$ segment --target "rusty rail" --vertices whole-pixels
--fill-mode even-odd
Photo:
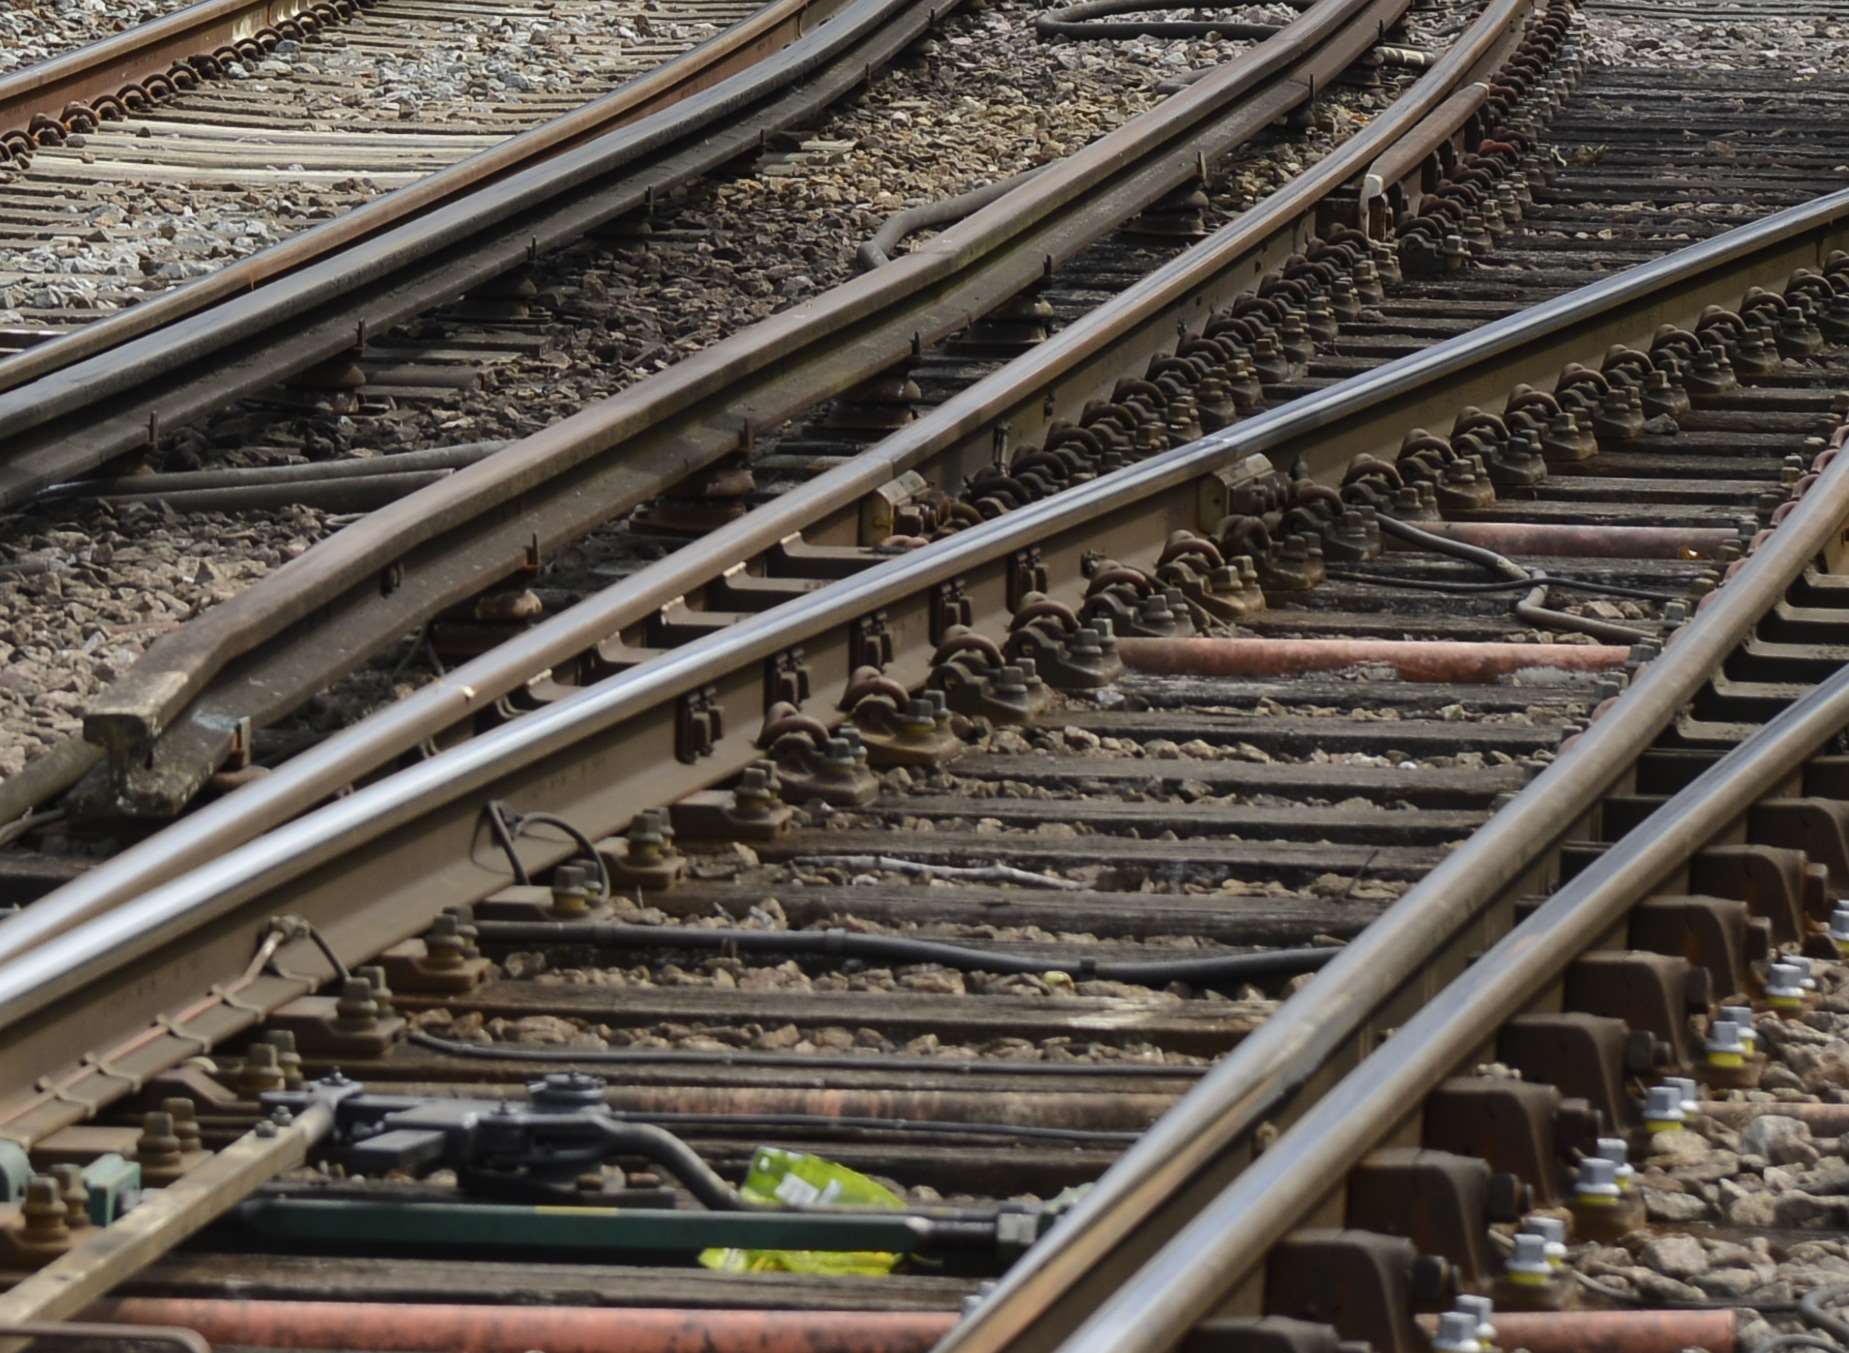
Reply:
[[[935,589],[954,583],[971,625],[999,631],[1011,616],[1019,552],[1034,548],[1054,597],[1077,597],[1088,552],[1134,559],[1197,519],[1204,475],[1272,473],[1269,460],[1382,445],[1411,422],[1443,427],[1442,411],[1522,383],[1548,383],[1568,358],[1648,339],[1658,325],[1814,265],[1849,236],[1849,191],[1714,239],[989,522],[746,619],[358,791],[99,915],[84,909],[82,884],[0,926],[0,1085],[41,1087],[0,1106],[0,1130],[29,1141],[121,1092],[125,1084],[245,1028],[328,971],[312,947],[286,945],[286,977],[250,958],[267,918],[285,912],[309,918],[347,960],[358,961],[418,931],[442,905],[488,894],[511,876],[479,813],[489,798],[566,817],[592,833],[616,829],[637,811],[703,787],[752,760],[765,699],[765,664],[800,646],[811,678],[802,711],[832,722],[874,616],[894,653],[886,673],[909,686],[923,681],[936,646]],[[1344,1015],[1318,1021],[1316,1037],[1336,1038],[1375,1013],[1408,974],[1421,971],[1434,936],[1464,922],[1534,861],[1594,792],[1610,784],[1799,569],[1822,549],[1841,549],[1845,466],[1837,466],[1632,694],[1624,717],[1603,721],[1518,801],[1534,831],[1473,840],[1420,896],[1440,895],[1439,913],[1417,925],[1388,921],[1345,953]],[[1080,1274],[1098,1280],[1124,1272],[1127,1238],[1182,1175],[1230,1178],[1240,1126],[1276,1112],[1314,1062],[1284,1021],[1272,1021],[1233,1058],[1245,1114],[1193,1120],[1196,1134],[1135,1152],[1049,1245],[1034,1249],[957,1339],[992,1347],[1028,1331],[1057,1342],[1083,1313],[1058,1304]],[[464,676],[455,673],[432,689],[460,718],[480,703]],[[336,755],[308,752],[294,773],[325,791]],[[532,869],[564,857],[569,845],[527,844]],[[686,741],[693,726],[711,735],[696,748]]]
[[[367,239],[507,178],[511,173],[666,109],[761,61],[830,17],[843,0],[772,0],[752,16],[604,96],[391,193],[196,280],[0,362],[0,392],[19,389],[233,298],[248,294]],[[180,53],[193,40],[163,32],[191,14],[200,16],[180,34],[209,33],[230,26],[246,44],[273,30],[280,10],[333,9],[326,0],[210,0],[201,5],[0,82],[0,128],[8,127],[7,90],[15,82],[22,84],[21,103],[40,87],[62,89],[54,68],[104,50],[127,46],[138,37],[148,45],[148,56],[124,52],[111,66],[155,60],[153,53]],[[29,419],[16,410],[10,423],[0,401],[0,433],[22,431],[42,419],[78,410],[89,400],[113,392],[136,373],[133,366],[98,372],[61,390],[49,384],[35,385]],[[270,14],[268,25],[252,30],[257,14]]]
[[[0,367],[6,381],[25,381],[0,394],[0,504],[9,504],[148,445],[151,437],[363,345],[365,338],[453,299],[618,217],[643,209],[655,197],[756,150],[764,133],[799,124],[927,32],[950,4],[940,0],[776,0],[771,9],[684,55],[643,81],[150,303],[25,352]]]
[[[75,118],[93,121],[107,111],[116,115],[199,81],[199,57],[209,61],[242,58],[284,37],[308,37],[354,12],[355,0],[203,0],[184,9],[96,43],[0,77],[0,156],[26,157],[42,141],[55,144],[76,128]]]
[[[449,606],[657,493],[692,471],[748,444],[754,427],[774,426],[901,360],[915,345],[953,331],[1042,276],[1049,260],[1066,259],[1292,107],[1363,53],[1407,0],[1324,0],[1273,39],[1032,180],[915,252],[718,344],[472,467],[373,514],[158,644],[86,711],[85,737],[109,751],[115,808],[158,815],[177,814],[228,748],[228,731],[245,718],[260,726]],[[1281,259],[1308,236],[1307,215],[1343,175],[1319,168],[1313,186],[1286,211],[1263,216],[1219,267],[1223,287],[1243,285],[1230,260]],[[207,700],[196,700],[209,680],[247,653]],[[816,497],[797,497],[809,514],[778,534],[816,523]],[[1157,341],[1149,314],[1131,312],[1145,342]],[[887,477],[881,457],[868,456],[857,467]],[[1504,0],[1498,11],[1525,14],[1528,0]],[[379,580],[394,568],[403,582],[386,590]],[[291,625],[318,622],[279,642]]]

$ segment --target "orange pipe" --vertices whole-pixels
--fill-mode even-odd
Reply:
[[[1502,1349],[1526,1349],[1533,1353],[1680,1353],[1684,1349],[1705,1349],[1709,1353],[1735,1353],[1737,1324],[1733,1310],[1646,1310],[1624,1311],[1513,1312],[1498,1311],[1491,1316]],[[1436,1327],[1436,1317],[1420,1317],[1430,1330]]]
[[[374,1353],[590,1353],[884,1353],[926,1353],[958,1320],[955,1313],[936,1311],[887,1312],[489,1306],[158,1298],[123,1298],[96,1303],[86,1316],[110,1324],[177,1326],[194,1330],[215,1346],[238,1345],[278,1349],[370,1350]]]
[[[1484,683],[1522,671],[1542,668],[1586,672],[1620,669],[1630,656],[1626,646],[1379,640],[1330,640],[1185,638],[1181,639],[1123,638],[1117,644],[1126,668],[1147,674],[1244,677],[1289,676],[1367,666],[1391,666],[1404,681]]]
[[[412,1353],[523,1353],[540,1347],[551,1353],[681,1353],[926,1353],[958,1320],[951,1312],[696,1310],[636,1308],[567,1308],[154,1298],[101,1301],[87,1315],[107,1323],[189,1328],[216,1345]],[[1540,1353],[1678,1353],[1687,1347],[1734,1353],[1737,1327],[1732,1310],[1650,1311],[1497,1312],[1493,1317],[1502,1346]]]

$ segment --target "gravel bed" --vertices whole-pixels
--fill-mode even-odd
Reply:
[[[41,149],[31,169],[0,172],[0,186],[60,187],[38,171],[111,159],[123,137],[134,137],[136,154],[188,133],[167,125],[182,110],[211,112],[226,97],[259,102],[273,126],[344,135],[379,126],[466,129],[501,136],[548,119],[550,110],[521,114],[522,95],[591,98],[619,85],[638,69],[622,45],[642,38],[690,47],[719,31],[717,24],[660,13],[660,0],[608,5],[562,0],[537,13],[466,10],[419,28],[430,42],[415,58],[369,41],[374,32],[401,38],[406,30],[387,2],[319,42],[283,41],[260,62],[228,62],[223,77],[155,111],[151,119],[104,124],[94,135],[72,137],[63,149]],[[0,324],[21,324],[36,310],[112,311],[200,277],[379,196],[403,180],[358,173],[336,179],[253,175],[249,189],[137,176],[113,173],[89,192],[68,194],[75,230],[0,263]],[[467,152],[441,149],[416,162],[418,173],[434,170]],[[274,168],[300,171],[287,145],[277,145]],[[342,142],[375,153],[391,143],[354,137]]]
[[[0,73],[29,67],[186,7],[194,0],[0,0]]]
[[[1849,1283],[1849,1247],[1838,1237],[1849,1216],[1849,1139],[1823,1134],[1779,1106],[1799,1103],[1849,1104],[1849,972],[1834,963],[1813,965],[1819,994],[1802,1014],[1757,1013],[1753,1024],[1766,1062],[1758,1090],[1703,1091],[1704,1099],[1765,1106],[1762,1113],[1742,1123],[1696,1114],[1679,1129],[1653,1135],[1642,1155],[1631,1158],[1650,1225],[1611,1244],[1585,1243],[1570,1250],[1574,1269],[1597,1286],[1595,1294],[1623,1305],[1715,1300],[1740,1303],[1741,1347],[1750,1348],[1776,1331],[1805,1328],[1785,1313],[1756,1311],[1755,1306],[1789,1302],[1813,1289]]]
[[[1755,16],[1753,5],[1716,6],[1711,16],[1694,15],[1695,6],[1675,6],[1675,14],[1650,13],[1649,7],[1626,3],[1610,13],[1595,2],[1580,10],[1582,41],[1589,62],[1606,66],[1669,70],[1694,68],[1716,72],[1767,70],[1784,77],[1840,76],[1849,66],[1849,18],[1803,18],[1786,13]]]
[[[146,645],[215,602],[228,598],[274,567],[305,552],[322,533],[320,514],[303,508],[231,518],[214,514],[176,515],[133,504],[117,512],[105,506],[62,516],[54,523],[16,518],[0,558],[0,775],[10,775],[65,734],[77,730],[84,703],[130,665]]]

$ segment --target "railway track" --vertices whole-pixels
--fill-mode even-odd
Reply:
[[[1734,1043],[1745,1003],[1764,1051],[1834,1026],[1789,955],[1835,956],[1827,930],[1845,861],[1835,740],[1848,722],[1835,663],[1843,503],[1844,213],[1828,85],[1709,100],[1680,82],[1594,70],[1570,93],[1549,72],[1569,12],[1490,5],[1397,119],[1386,115],[1298,184],[1083,314],[1056,282],[1038,294],[1063,327],[1008,364],[941,380],[942,398],[869,449],[809,426],[760,454],[824,471],[37,901],[0,927],[1,1082],[0,1129],[46,1165],[111,1148],[175,1182],[125,1216],[114,1266],[55,1232],[56,1186],[30,1185],[45,1272],[0,1298],[0,1320],[70,1314],[240,1199],[221,1226],[145,1271],[114,1318],[188,1322],[227,1342],[263,1343],[304,1311],[185,1302],[230,1282],[267,1300],[532,1301],[621,1305],[857,1309],[854,1339],[952,1347],[1426,1346],[1413,1312],[1440,1313],[1460,1291],[1562,1305],[1569,1271],[1502,1272],[1529,1211],[1569,1210],[1576,1244],[1622,1236],[1647,1196],[1711,1197],[1666,1185],[1670,1123],[1743,1124],[1770,1064]],[[770,1140],[894,1183],[895,1213],[751,1216],[727,1182],[783,1168]],[[686,1261],[706,1248],[757,1251],[912,1255],[899,1272],[711,1275]],[[1814,150],[1765,164],[1755,100],[1810,128]],[[316,808],[474,708],[469,737]],[[513,1101],[503,1137],[456,1134],[457,1113]],[[1643,1113],[1644,1090],[1687,1072],[1709,1085],[1700,1117],[1682,1090]],[[1618,1135],[1640,1167],[1629,1198],[1595,1157]],[[1254,260],[1303,250],[1242,306]],[[563,1324],[512,1324],[509,1347],[566,1338]],[[1298,216],[1321,206],[1325,236],[1307,248]],[[348,1173],[290,1173],[313,1150]],[[960,1324],[942,1312],[999,1276]],[[1464,1353],[1479,1320],[1438,1328]],[[1544,1347],[1546,1320],[1508,1335]],[[342,1258],[361,1243],[400,1261]]]
[[[401,502],[330,540],[286,575],[170,641],[85,714],[92,745],[71,743],[34,770],[60,787],[95,762],[97,745],[117,746],[103,796],[112,810],[169,815],[188,800],[227,753],[220,733],[250,717],[253,732],[424,621],[545,559],[586,532],[735,451],[765,427],[877,374],[930,333],[955,333],[969,314],[1002,305],[1044,271],[1045,258],[1081,248],[1194,173],[1204,153],[1239,146],[1357,51],[1368,17],[1355,10],[1340,27],[1325,16],[1305,21],[1193,89],[1176,107],[1153,110],[965,224],[956,246],[919,251],[786,317],[771,320],[599,405],[589,416],[525,440],[509,454]],[[307,608],[337,603],[345,616],[331,628],[344,636],[330,647],[320,627],[298,623]],[[290,643],[269,643],[257,660],[289,675],[281,685],[234,660],[291,626]],[[1082,193],[1098,166],[1128,155],[1104,199]],[[724,492],[725,465],[680,490],[695,497]],[[228,724],[207,709],[225,699],[242,706],[258,691],[264,708],[235,713]],[[516,522],[497,514],[511,492],[522,494],[528,512]],[[381,587],[373,574],[395,567],[410,585]],[[393,541],[396,565],[377,554],[369,535]],[[417,561],[441,555],[453,562],[436,571]],[[849,316],[859,316],[852,343],[841,330]],[[1209,140],[1179,146],[1191,129]],[[178,681],[156,669],[185,668]],[[1262,87],[1265,99],[1237,101]]]
[[[266,27],[263,38],[198,56],[158,107],[148,93],[68,103],[58,125],[40,121],[36,144],[0,185],[0,213],[12,262],[0,278],[6,318],[0,351],[12,355],[68,334],[89,321],[147,301],[174,287],[507,141],[522,131],[567,114],[751,17],[754,6],[709,4],[674,10],[563,4],[511,15],[498,5],[440,11],[388,2],[353,11],[314,39],[291,19],[280,20],[294,36]],[[483,76],[468,80],[468,63],[484,66]],[[31,125],[24,109],[4,116]]]

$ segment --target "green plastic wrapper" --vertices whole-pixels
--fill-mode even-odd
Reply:
[[[745,1201],[761,1205],[799,1208],[811,1206],[862,1207],[900,1210],[904,1202],[890,1190],[854,1170],[817,1156],[766,1146],[758,1150],[740,1192]],[[779,1272],[825,1275],[884,1275],[890,1273],[902,1255],[885,1252],[708,1248],[699,1255],[700,1264],[719,1271],[740,1273]]]

